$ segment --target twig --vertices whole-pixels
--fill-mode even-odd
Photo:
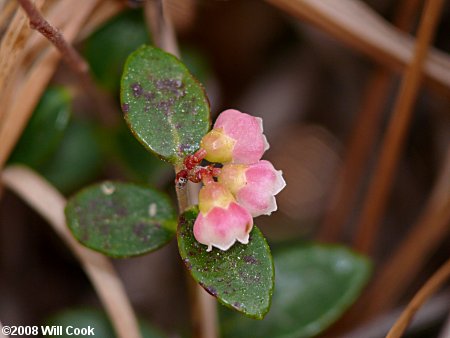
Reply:
[[[197,338],[214,338],[218,337],[218,332],[216,304],[215,299],[210,295],[200,286],[188,279],[188,287],[191,300],[190,304],[191,308],[191,316],[193,332],[193,336]],[[176,39],[175,32],[167,12],[166,0],[146,0],[145,7],[146,19],[156,45],[168,52],[180,58],[179,48]],[[179,207],[180,214],[188,207],[198,203],[198,192],[200,188],[200,184],[195,184],[188,181],[188,185],[183,189],[176,188],[177,196]],[[174,168],[177,173],[182,168]]]
[[[419,310],[422,305],[432,294],[438,290],[440,286],[444,284],[450,277],[450,258],[425,284],[414,297],[408,305],[400,317],[391,329],[385,338],[396,338],[401,337],[415,313]]]
[[[80,262],[93,285],[119,337],[124,338],[141,338],[135,315],[127,297],[123,286],[110,261],[102,255],[84,247],[76,241],[70,233],[65,223],[64,209],[66,202],[63,196],[38,175],[25,167],[13,166],[5,169],[1,174],[1,179],[4,185],[16,193],[48,221],[55,231],[69,247]]]
[[[200,338],[218,338],[218,320],[217,316],[216,303],[215,299],[200,286],[189,276],[187,282],[190,299],[191,314],[193,337]],[[198,203],[198,193],[201,185],[197,183],[188,182],[187,186],[183,189],[176,188],[180,214],[188,207]]]
[[[414,54],[414,41],[409,35],[402,33],[387,23],[381,16],[377,14],[367,5],[361,1],[355,0],[265,0],[269,3],[298,18],[305,19],[324,30],[341,41],[362,52],[372,59],[396,70],[400,70],[411,62]],[[443,94],[449,95],[450,83],[450,56],[436,49],[431,49],[425,63],[424,72],[433,85],[442,90]]]
[[[31,70],[25,69],[23,67],[5,68],[0,67],[0,84],[6,80],[6,86],[0,86],[4,89],[0,93],[0,102],[2,106],[1,113],[0,134],[0,168],[3,166],[14,146],[55,69],[60,57],[64,55],[54,51],[53,47],[45,49],[33,64]],[[109,114],[113,109],[110,100],[97,88],[86,70],[81,79],[84,89],[91,98],[97,109],[92,109],[106,125],[113,123],[118,114]],[[70,42],[74,40],[75,36],[80,29],[85,19],[100,0],[80,0],[76,3],[78,7],[66,22],[63,29],[65,40],[61,44],[70,46]],[[1,56],[7,56],[6,62],[0,58],[0,63],[13,64],[22,60],[24,55],[18,58],[3,52]],[[65,0],[54,4],[60,9],[64,9],[65,5],[72,8],[76,0]],[[85,66],[79,66],[77,70],[82,70]],[[83,74],[74,69],[77,75]],[[59,11],[53,15],[62,15]],[[4,48],[4,39],[0,48]],[[63,35],[58,32],[60,38]]]
[[[115,118],[118,115],[110,113],[115,110],[115,106],[111,101],[96,85],[90,73],[88,64],[84,59],[64,37],[59,30],[55,28],[44,18],[36,7],[32,4],[30,0],[17,0],[20,4],[28,16],[30,21],[30,26],[41,33],[46,38],[59,50],[63,59],[79,78],[85,92],[90,98],[95,106],[92,112],[96,113],[103,124],[110,125],[114,124]]]
[[[15,96],[11,100],[11,104],[8,104],[9,100],[2,95],[1,100],[2,109],[0,111],[6,111],[0,123],[0,168],[3,166],[20,135],[40,97],[56,68],[61,55],[58,51],[52,47],[45,49],[30,70],[17,67],[22,72],[15,74],[14,78],[8,78],[9,74],[5,75],[8,79],[7,85],[13,85],[13,87],[6,86],[8,92]],[[76,2],[79,8],[71,16],[71,20],[67,21],[63,29],[66,38],[69,42],[73,40],[88,15],[99,0],[65,0],[65,3],[71,6]],[[61,13],[53,13],[57,15]],[[13,58],[13,54],[9,59]]]
[[[367,170],[367,166],[381,128],[382,109],[387,100],[392,79],[391,72],[380,64],[373,72],[369,83],[366,88],[361,109],[357,116],[348,144],[348,148],[344,156],[344,161],[337,179],[332,191],[328,211],[325,215],[322,227],[318,237],[324,241],[333,242],[337,240],[356,203],[356,199],[363,176]],[[404,31],[408,31],[416,15],[421,0],[403,0],[397,9],[394,21],[395,26]]]
[[[412,116],[412,110],[419,88],[422,75],[422,69],[427,53],[430,44],[440,16],[444,0],[428,0],[425,5],[419,28],[416,50],[414,57],[404,76],[390,122],[383,142],[379,161],[377,165],[364,202],[362,212],[359,219],[357,232],[354,243],[357,250],[366,253],[372,252],[376,239],[380,222],[384,213],[390,189]]]
[[[396,251],[391,255],[391,259],[385,265],[364,298],[365,299],[364,314],[365,317],[372,317],[395,305],[401,297],[419,271],[423,268],[434,251],[450,232],[449,224],[450,220],[450,148],[449,148],[439,177],[436,182],[431,196],[419,219],[405,239],[401,242]]]
[[[30,0],[17,0],[28,16],[30,21],[30,26],[38,31],[50,41],[61,53],[64,59],[70,67],[78,73],[80,77],[85,77],[89,70],[89,67],[87,63],[80,55],[65,39],[61,32],[52,26],[44,19],[39,11]]]
[[[195,337],[204,338],[215,338],[219,337],[218,330],[218,321],[216,300],[199,285],[193,281],[193,279],[189,276],[190,283],[188,284],[193,300],[192,308],[193,310],[192,316],[193,320],[194,334]],[[198,204],[198,197],[201,186],[201,184],[197,183],[188,182],[188,197],[189,205]]]
[[[69,43],[73,46],[84,39],[104,22],[122,10],[125,4],[119,0],[98,0],[86,19],[82,27],[78,33],[75,40]],[[68,40],[64,31],[64,27],[68,21],[70,21],[72,16],[72,12],[77,10],[79,6],[79,3],[72,3],[63,0],[63,1],[55,3],[50,7],[46,9],[45,16],[46,20],[51,23],[53,27],[58,27],[64,37]],[[28,60],[33,63],[36,53],[48,46],[49,40],[45,38],[42,34],[32,34],[27,41],[25,52],[29,53],[27,59]],[[22,9],[20,11],[26,14]],[[29,65],[25,64],[25,68]]]

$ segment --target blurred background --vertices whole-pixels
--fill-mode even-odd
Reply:
[[[271,146],[265,155],[284,175],[287,185],[277,198],[279,210],[269,217],[263,216],[256,220],[273,248],[310,240],[348,245],[369,256],[373,262],[372,285],[401,248],[419,252],[401,265],[417,265],[392,298],[365,316],[358,317],[357,305],[322,335],[334,338],[345,333],[363,337],[354,331],[362,324],[370,326],[376,318],[387,319],[375,325],[381,328],[396,320],[398,312],[437,268],[449,258],[449,204],[450,84],[427,74],[414,101],[411,118],[397,162],[394,176],[376,234],[369,236],[369,247],[358,247],[364,237],[364,214],[381,151],[400,88],[403,67],[397,59],[358,45],[350,35],[335,33],[306,5],[299,11],[293,10],[283,1],[234,0],[226,1],[198,0],[172,1],[167,4],[168,13],[175,27],[183,61],[205,87],[210,100],[213,119],[224,109],[234,108],[263,118],[265,132]],[[73,41],[88,63],[105,103],[102,111],[96,109],[91,96],[64,62],[59,63],[26,128],[9,158],[8,163],[23,163],[38,171],[68,197],[87,184],[106,179],[113,179],[150,184],[169,193],[175,202],[173,169],[150,154],[132,137],[122,118],[119,101],[119,85],[123,64],[128,54],[142,44],[152,42],[142,1],[99,1]],[[101,308],[91,285],[74,257],[41,217],[7,189],[1,189],[0,209],[0,320],[11,325],[40,325],[65,309]],[[189,311],[184,272],[174,240],[161,250],[141,257],[114,261],[131,300],[139,316],[171,337],[189,336]],[[393,31],[416,35],[423,1],[369,0],[355,3],[387,23]],[[419,324],[414,325],[406,337],[438,337],[448,315],[450,301],[448,285],[430,303]],[[450,74],[450,6],[447,1],[442,9],[433,44],[441,52],[440,65]],[[431,220],[426,243],[405,242],[412,231],[428,220],[426,210],[442,210],[438,219]],[[4,38],[17,10],[16,1],[2,1],[0,32]],[[384,291],[376,287],[367,287],[359,305],[364,307]],[[378,28],[355,18],[356,31]],[[34,53],[16,66],[33,68]],[[45,1],[43,15],[54,9],[56,1]],[[378,31],[387,40],[395,38],[390,31]],[[372,336],[384,337],[385,330]],[[406,51],[408,46],[399,40]]]

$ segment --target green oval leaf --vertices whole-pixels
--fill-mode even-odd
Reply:
[[[57,149],[50,159],[37,168],[40,173],[59,190],[65,193],[70,193],[76,190],[95,179],[99,172],[104,159],[97,139],[95,126],[90,122],[78,120],[75,117],[70,123]]]
[[[68,201],[65,211],[67,223],[74,236],[85,246],[110,256],[120,258],[138,255],[155,250],[167,243],[174,236],[176,229],[176,218],[174,210],[166,195],[149,188],[130,184],[115,182],[106,182],[83,189]]]
[[[216,249],[208,253],[205,246],[196,241],[193,235],[193,225],[198,214],[198,208],[194,207],[186,211],[180,218],[177,235],[179,250],[183,261],[193,277],[201,286],[223,304],[248,316],[258,319],[262,319],[269,309],[274,283],[274,272],[272,258],[268,244],[258,228],[254,226],[250,236],[250,242],[246,245],[236,243],[227,252]]]
[[[140,142],[148,149],[154,152],[164,159],[174,164],[179,164],[185,156],[197,150],[202,137],[206,134],[210,127],[209,108],[209,103],[203,88],[176,57],[161,50],[150,46],[143,46],[129,56],[126,62],[121,83],[121,101],[126,120],[130,128]]]
[[[69,122],[71,111],[71,97],[66,89],[59,87],[50,87],[44,93],[29,122],[11,156],[10,162],[19,162],[35,168],[43,163],[53,154],[62,138],[65,130]]]
[[[132,181],[146,183],[155,186],[161,185],[161,182],[167,182],[167,178],[172,176],[173,168],[171,165],[157,158],[154,154],[147,151],[142,146],[131,133],[124,123],[106,135],[107,138],[105,143],[108,147],[108,151],[117,161],[119,166],[122,168]]]
[[[356,300],[370,275],[370,264],[367,259],[341,246],[312,245],[296,246],[273,252],[276,271],[276,288],[273,296],[271,311],[263,321],[256,321],[243,318],[229,311],[221,313],[223,336],[231,338],[263,338],[267,337],[278,338],[296,338],[313,337],[324,330],[340,317],[349,306]]]
[[[104,88],[115,92],[119,90],[120,79],[124,64],[126,59],[130,53],[143,44],[150,42],[148,30],[143,15],[142,10],[125,10],[120,13],[104,24],[86,39],[83,51],[85,56],[98,83]]]
[[[53,326],[53,331],[46,331],[46,336],[62,338],[69,338],[76,337],[70,329],[67,332],[66,329],[70,326],[74,328],[93,328],[95,338],[108,338],[117,337],[109,320],[104,313],[98,310],[85,308],[87,309],[72,309],[61,312],[48,319],[45,324],[50,327],[46,330],[51,330]],[[162,338],[166,336],[145,322],[139,321],[140,330],[143,338]],[[56,327],[62,327],[62,332],[56,332]]]

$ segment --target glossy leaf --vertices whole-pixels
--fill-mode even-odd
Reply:
[[[66,89],[59,87],[51,87],[45,91],[29,122],[11,156],[10,162],[14,162],[23,163],[34,168],[37,167],[47,160],[53,154],[62,138],[65,130],[69,122],[71,111],[71,97]]]
[[[195,240],[192,229],[199,210],[195,207],[186,211],[180,218],[177,235],[179,250],[183,261],[193,277],[205,290],[218,299],[221,303],[250,317],[261,319],[268,312],[273,289],[274,272],[272,258],[269,247],[265,239],[257,227],[255,226],[250,234],[250,242],[246,245],[237,242],[227,252],[215,248],[210,252],[206,252],[206,247]]]
[[[86,39],[83,51],[85,56],[98,83],[103,87],[111,91],[118,91],[120,84],[120,79],[125,61],[128,55],[144,43],[149,43],[149,35],[145,21],[141,10],[128,10],[122,12],[107,22]]]
[[[97,140],[95,127],[87,122],[73,119],[70,123],[57,149],[50,159],[42,165],[38,167],[38,171],[59,190],[65,193],[69,193],[74,191],[93,180],[99,172],[103,160],[100,147]]]
[[[91,186],[80,191],[68,201],[65,211],[67,223],[75,238],[79,240],[83,245],[113,257],[128,257],[138,255],[155,250],[167,243],[175,235],[176,227],[176,218],[174,209],[167,197],[163,194],[147,187],[117,182],[106,182]]]
[[[62,335],[49,335],[50,337],[67,338],[75,337],[69,334],[73,331],[66,332],[66,328],[70,326],[78,328],[86,328],[90,327],[94,329],[94,338],[112,338],[116,337],[113,327],[104,313],[94,309],[70,309],[57,314],[48,319],[45,324],[49,326],[60,326],[63,328]],[[140,322],[139,324],[141,332],[143,338],[163,338],[165,336],[157,330],[146,323]]]
[[[109,152],[117,159],[119,164],[132,180],[144,183],[147,183],[153,186],[161,184],[161,180],[167,183],[167,179],[170,178],[173,172],[173,167],[169,164],[157,158],[154,154],[149,152],[139,143],[126,126],[124,121],[123,126],[121,126],[115,130],[112,135],[109,133],[107,141]]]
[[[370,265],[367,259],[341,246],[301,245],[274,252],[274,260],[276,271],[276,287],[273,297],[271,310],[263,321],[255,321],[238,316],[230,311],[222,311],[222,326],[223,336],[227,338],[302,338],[315,336],[336,321],[357,298],[368,279],[370,274]]]
[[[148,149],[154,152],[164,159],[174,164],[179,164],[185,156],[192,153],[198,149],[201,138],[206,134],[210,127],[209,112],[209,104],[203,88],[180,61],[172,55],[154,47],[143,46],[130,55],[126,62],[121,83],[121,101],[126,120],[130,128],[138,140]]]

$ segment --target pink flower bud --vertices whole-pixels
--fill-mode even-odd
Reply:
[[[253,221],[252,217],[248,211],[237,203],[229,190],[221,184],[216,182],[212,182],[204,186],[201,190],[199,196],[199,207],[200,211],[194,224],[193,232],[197,241],[208,246],[207,251],[211,251],[213,246],[225,251],[229,249],[237,240],[243,244],[247,244],[249,240],[249,234],[253,226]]]
[[[266,138],[263,134],[262,119],[231,109],[222,112],[217,119],[212,130],[202,138],[201,147],[207,151],[206,159],[211,162],[226,163],[237,163],[248,164],[255,163],[260,160],[263,154],[269,147]]]
[[[235,197],[238,203],[249,211],[254,218],[261,215],[270,215],[273,211],[277,210],[275,196],[284,188],[286,184],[282,176],[282,172],[276,170],[270,162],[265,160],[262,160],[254,164],[250,165],[230,164],[224,165],[218,178],[219,182],[228,188]]]

